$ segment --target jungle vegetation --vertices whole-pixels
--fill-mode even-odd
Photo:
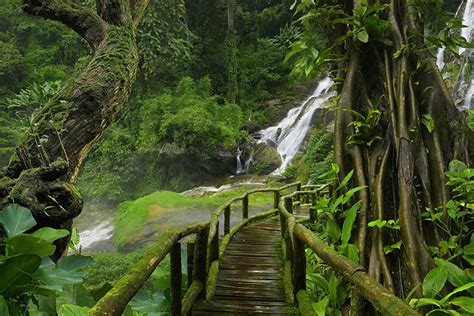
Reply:
[[[459,58],[456,50],[473,46],[458,34],[462,24],[453,14],[461,1],[425,0],[282,1],[90,0],[4,0],[0,5],[0,185],[0,275],[14,275],[11,266],[21,266],[23,272],[9,282],[0,281],[0,313],[48,313],[69,315],[86,312],[141,254],[98,254],[95,265],[74,246],[73,219],[81,213],[84,199],[98,198],[121,203],[119,216],[140,217],[136,202],[168,195],[157,190],[181,191],[234,172],[225,160],[255,132],[279,121],[290,108],[280,105],[298,103],[320,77],[330,75],[337,91],[334,126],[315,126],[302,154],[284,171],[282,181],[293,179],[330,184],[337,189],[316,204],[321,220],[308,226],[336,250],[364,267],[373,279],[423,313],[460,315],[474,313],[473,157],[474,141],[472,114],[458,110],[449,84],[437,66],[434,56],[437,48],[447,46],[453,66]],[[313,311],[319,315],[366,315],[374,312],[364,299],[311,252],[306,251]],[[156,272],[145,290],[130,304],[128,313],[145,313],[154,308],[167,309],[167,289],[162,282],[170,275],[166,269]],[[350,242],[341,240],[341,231],[350,213],[354,215]],[[199,201],[214,206],[221,199]],[[126,220],[121,227],[132,229]],[[68,247],[74,255],[65,257]]]

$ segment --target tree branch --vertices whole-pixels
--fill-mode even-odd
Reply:
[[[42,18],[58,21],[71,28],[87,41],[91,47],[95,50],[102,41],[105,34],[106,24],[94,11],[87,7],[80,5],[69,0],[23,0],[23,4],[22,7],[23,11],[29,14],[44,17]]]
[[[149,3],[149,0],[130,0],[133,22],[134,27],[137,27],[142,18],[145,11]]]

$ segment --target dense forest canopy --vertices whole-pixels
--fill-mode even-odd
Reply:
[[[135,250],[162,232],[162,222],[193,223],[209,217],[207,211],[263,182],[274,188],[294,180],[310,184],[331,186],[329,192],[311,203],[319,219],[305,225],[320,239],[368,273],[369,277],[421,313],[464,315],[474,312],[473,279],[473,196],[472,191],[474,146],[472,98],[473,4],[471,0],[356,0],[352,1],[194,0],[70,0],[66,1],[4,0],[0,5],[0,189],[0,276],[13,266],[24,264],[31,277],[21,276],[11,283],[23,287],[50,283],[39,262],[50,255],[55,273],[67,273],[68,249],[80,258],[77,278],[34,292],[0,284],[0,313],[34,313],[46,307],[45,297],[55,302],[46,313],[67,315],[66,308],[85,314],[142,253],[93,255],[95,264],[81,254],[73,219],[81,215],[94,242],[106,236],[120,252]],[[368,315],[376,312],[361,289],[346,282],[306,247],[307,285],[314,315]],[[169,268],[154,273],[146,296],[162,294],[160,309],[170,308],[160,277],[169,278]],[[87,299],[70,299],[66,305],[60,293],[66,291],[82,291]],[[149,307],[137,308],[138,295],[129,307],[131,313],[146,313]],[[254,202],[260,209],[274,202],[259,196]],[[33,240],[44,247],[13,246]],[[16,231],[11,228],[15,219],[22,225]],[[110,259],[114,272],[105,270]]]

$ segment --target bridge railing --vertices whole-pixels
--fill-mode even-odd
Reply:
[[[364,268],[338,253],[317,237],[314,233],[299,222],[293,213],[295,204],[303,202],[312,203],[324,193],[325,187],[317,187],[305,186],[302,191],[296,191],[288,195],[281,197],[278,206],[280,214],[284,261],[284,282],[287,301],[291,303],[297,300],[299,304],[300,310],[303,315],[314,315],[306,288],[306,265],[305,246],[311,248],[316,255],[343,277],[347,281],[354,285],[359,293],[366,299],[383,315],[393,316],[406,315],[419,315],[415,310],[411,308],[402,300],[388,290],[366,273]],[[310,208],[310,215],[314,223],[317,216],[317,210]]]
[[[153,272],[168,254],[170,254],[171,270],[170,284],[171,298],[171,315],[187,315],[190,311],[194,302],[197,299],[204,296],[206,277],[207,239],[209,228],[209,222],[203,222],[201,223],[179,227],[171,229],[161,235],[157,241],[153,242],[147,250],[142,258],[135,263],[132,267],[96,304],[89,312],[88,315],[122,315],[122,313],[129,302],[146,282]],[[193,258],[193,265],[192,274],[188,276],[188,290],[182,298],[181,242],[183,238],[194,234],[196,235],[195,247],[187,247],[188,254],[188,258]]]
[[[301,190],[301,183],[292,183],[279,188],[265,188],[252,190],[239,197],[234,198],[217,209],[212,215],[210,221],[170,229],[149,246],[142,258],[135,263],[132,267],[96,304],[87,315],[121,315],[127,305],[149,278],[153,272],[168,254],[170,254],[171,281],[170,285],[171,297],[171,315],[188,315],[197,299],[212,298],[215,292],[220,260],[232,236],[242,227],[256,221],[269,217],[276,216],[278,212],[278,205],[281,194],[290,189]],[[251,196],[258,193],[273,193],[273,210],[249,216],[249,204],[251,200]],[[191,235],[196,235],[195,242],[188,242],[186,249],[188,260],[188,289],[183,297],[181,293],[182,278],[181,263],[181,245],[182,239]],[[242,219],[231,229],[231,220],[232,205],[238,202],[242,204]],[[219,245],[219,218],[224,212],[224,234],[221,242]]]
[[[251,223],[278,215],[278,204],[283,193],[287,190],[293,189],[299,191],[302,187],[300,182],[296,182],[277,188],[269,188],[255,189],[247,192],[242,196],[234,198],[220,207],[213,213],[211,217],[207,247],[209,249],[207,258],[208,274],[206,294],[206,300],[211,300],[215,293],[220,263],[226,248],[232,237],[239,229]],[[269,193],[273,194],[273,205],[274,209],[266,212],[262,212],[249,217],[249,204],[251,200],[251,196],[259,193]],[[235,226],[231,228],[231,216],[234,204],[241,202],[242,218]],[[224,213],[224,221],[222,241],[219,244],[219,229],[220,223],[219,219]]]

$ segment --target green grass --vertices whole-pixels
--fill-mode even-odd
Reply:
[[[115,226],[114,233],[114,241],[119,249],[125,245],[139,241],[142,238],[147,222],[164,215],[173,213],[176,217],[182,216],[179,211],[188,210],[191,208],[202,209],[208,213],[235,197],[243,195],[249,189],[243,187],[208,196],[194,198],[186,197],[176,192],[164,191],[158,191],[133,201],[127,201],[120,204],[116,213],[114,222]],[[255,207],[262,208],[262,211],[268,210],[273,201],[273,195],[270,193],[261,193],[250,196],[250,207]]]

